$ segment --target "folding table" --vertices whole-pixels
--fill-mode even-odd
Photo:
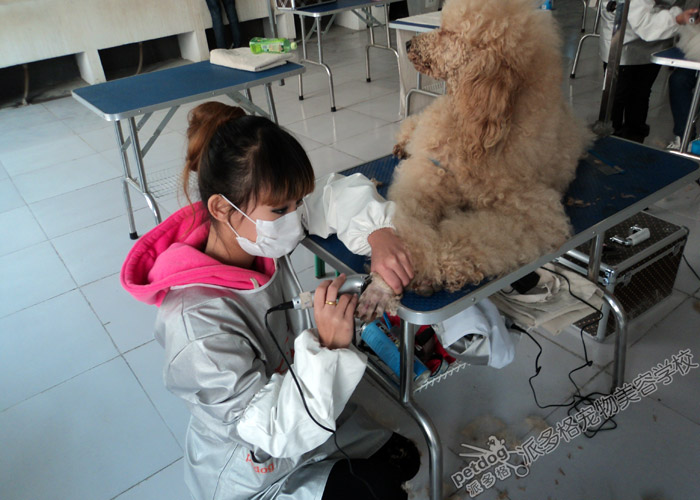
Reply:
[[[369,373],[386,391],[395,396],[419,425],[427,441],[430,454],[430,499],[437,500],[442,499],[442,450],[438,434],[427,413],[413,402],[413,363],[415,334],[419,325],[436,324],[454,315],[585,242],[593,239],[588,278],[596,284],[606,230],[630,217],[700,176],[698,163],[687,158],[614,137],[598,139],[578,165],[577,175],[565,196],[577,201],[565,207],[573,227],[573,236],[556,251],[499,278],[486,280],[453,293],[441,291],[429,297],[423,297],[411,292],[405,293],[398,311],[402,324],[401,355],[401,374],[398,385],[381,370],[370,364]],[[326,239],[312,236],[303,241],[306,247],[341,272],[352,273],[366,272],[367,258],[352,254],[334,235]],[[617,331],[612,386],[617,387],[623,383],[625,366],[627,325],[625,313],[611,294],[604,292],[604,298],[609,304],[617,322]],[[398,160],[390,155],[342,172],[345,176],[358,172],[378,181],[380,194],[385,196]],[[453,364],[449,371],[438,378],[441,379],[462,368],[464,364]],[[420,390],[439,381],[429,380],[416,389]]]
[[[116,138],[123,166],[123,191],[131,239],[138,238],[129,192],[129,186],[142,194],[154,216],[157,225],[162,219],[153,194],[149,189],[143,159],[180,105],[225,94],[248,112],[265,116],[277,122],[277,118],[271,87],[272,82],[304,73],[305,67],[289,62],[283,65],[263,71],[249,72],[211,64],[208,60],[189,64],[76,89],[72,93],[74,98],[106,120],[114,122]],[[156,110],[170,108],[146,143],[141,147],[139,132]],[[268,107],[267,113],[252,102],[250,88],[264,85]],[[127,154],[129,146],[133,147],[137,178],[132,175]],[[128,121],[129,136],[125,141],[121,123],[123,119]],[[136,116],[142,117],[136,124]]]
[[[369,52],[370,48],[388,50],[394,53],[399,63],[399,53],[391,47],[389,28],[389,4],[401,0],[338,0],[334,2],[289,10],[293,14],[299,16],[302,34],[302,57],[299,61],[323,67],[328,75],[330,94],[331,111],[335,113],[336,109],[333,80],[331,69],[323,60],[321,18],[329,15],[334,16],[340,12],[350,11],[363,21],[369,30],[369,42],[366,46],[366,81],[371,82]],[[304,20],[305,16],[315,18],[315,24],[309,35],[315,31],[317,36],[318,54],[318,62],[307,58],[307,36]],[[384,24],[387,40],[387,45],[382,45],[375,43],[374,32],[374,27]],[[385,18],[385,22],[381,23],[371,14],[371,8],[383,6]],[[303,86],[302,75],[299,74],[299,99],[303,101]],[[399,78],[401,81],[401,70],[399,64]]]

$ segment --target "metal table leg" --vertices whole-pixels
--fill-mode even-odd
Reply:
[[[617,299],[611,294],[605,291],[603,297],[608,303],[615,318],[617,327],[616,331],[615,348],[614,363],[612,379],[612,388],[613,390],[624,383],[624,377],[626,360],[627,340],[627,318],[624,310]]]
[[[579,59],[583,43],[587,39],[593,37],[599,39],[600,35],[596,33],[590,33],[592,34],[587,34],[581,37],[579,41],[577,49],[574,60],[572,65],[572,69],[570,74],[570,78],[573,79],[575,78],[575,74]]]
[[[303,16],[299,16],[302,34],[301,38],[302,40],[302,57],[300,62],[308,61],[307,57],[306,36],[306,31],[305,24]],[[304,100],[303,91],[303,81],[301,72],[298,76],[299,92],[298,96],[299,100]]]
[[[365,22],[369,30],[369,43],[366,47],[366,81],[369,82],[371,81],[369,53],[370,48],[376,48],[393,52],[396,58],[399,76],[399,81],[402,82],[402,73],[400,61],[400,56],[397,50],[391,47],[390,31],[389,24],[389,4],[384,4],[385,23],[384,23],[387,42],[386,46],[380,45],[375,43],[374,33],[373,29],[375,24],[380,25],[382,24],[371,14],[371,8],[367,8],[364,12],[364,17],[354,10],[352,11],[354,14]]]
[[[246,95],[249,95],[249,92],[240,93],[240,90],[226,95],[231,99],[239,106],[253,115],[257,115],[269,118],[269,119],[274,120],[273,114],[269,113],[260,107],[254,104]],[[269,110],[271,93],[268,99],[268,108]],[[276,112],[273,101],[272,105],[273,105],[272,111]]]
[[[270,83],[266,83],[265,86],[265,90],[271,119],[278,125],[278,119],[275,106]]]
[[[442,472],[443,466],[441,445],[437,431],[432,422],[424,411],[413,402],[413,370],[415,334],[417,330],[417,326],[402,320],[402,333],[400,359],[401,373],[399,391],[399,398],[401,403],[419,425],[428,445],[429,452],[430,492],[430,500],[442,500]]]
[[[369,51],[370,47],[375,45],[373,20],[370,9],[369,8],[365,10],[366,16],[365,21],[368,32],[369,42],[366,47],[366,81],[371,82]]]
[[[277,38],[277,29],[276,18],[274,13],[274,9],[272,6],[272,2],[268,0],[264,0],[267,2],[268,12],[268,16],[273,39],[274,38]],[[285,79],[281,79],[279,85],[284,86],[285,84]]]
[[[335,112],[336,111],[333,79],[331,70],[329,66],[323,62],[322,36],[321,23],[321,17],[315,17],[315,28],[317,36],[318,48],[318,61],[314,61],[307,58],[306,37],[306,31],[304,21],[304,17],[300,16],[302,35],[302,56],[301,63],[307,63],[323,67],[328,76],[330,93],[331,112]],[[299,73],[299,100],[303,100],[303,84],[302,75]]]
[[[612,386],[613,390],[624,382],[624,376],[626,359],[627,341],[627,316],[618,300],[607,290],[603,290],[603,298],[608,304],[615,318],[617,328],[616,329],[614,364],[612,380]],[[598,281],[603,245],[605,234],[596,234],[591,253],[589,257],[588,280],[599,286]]]
[[[318,61],[313,61],[307,58],[306,49],[306,28],[304,25],[304,17],[300,15],[301,27],[301,37],[302,59],[298,62],[313,64],[320,66],[325,69],[328,76],[328,85],[330,89],[331,105],[331,111],[336,112],[335,103],[335,92],[333,86],[333,74],[330,67],[323,62],[323,37],[321,27],[321,17],[316,17],[316,36],[318,40]],[[299,100],[304,101],[304,92],[303,81],[300,72],[299,77]]]
[[[148,191],[146,177],[143,162],[143,157],[136,127],[135,119],[133,117],[129,119],[130,138],[133,148],[140,190],[154,216],[157,225],[162,221],[162,219],[157,204],[151,193]]]
[[[410,97],[414,94],[419,94],[431,97],[439,97],[441,94],[422,89],[422,74],[419,72],[417,72],[417,84],[416,88],[410,89],[406,94],[404,98],[404,118],[408,117],[410,113]]]
[[[368,362],[366,372],[391,399],[398,399],[402,406],[416,422],[421,430],[428,446],[429,454],[430,500],[442,500],[442,474],[443,470],[442,447],[437,430],[425,411],[414,402],[412,396],[413,351],[414,338],[417,327],[403,321],[403,335],[401,345],[401,369],[402,373],[400,387],[370,360]],[[408,338],[413,339],[406,342]]]
[[[334,91],[333,79],[331,70],[329,66],[323,63],[322,37],[321,22],[321,18],[316,16],[316,26],[318,45],[318,55],[319,63],[326,71],[328,75],[330,94],[331,112],[335,112],[336,110]]]
[[[129,226],[130,233],[129,235],[132,240],[136,240],[138,238],[138,234],[136,230],[129,190],[129,179],[131,179],[131,174],[126,151],[129,145],[124,143],[123,134],[120,121],[115,121],[114,125],[117,143],[119,148],[123,169],[122,185],[124,198]]]
[[[597,285],[600,268],[600,265],[604,240],[604,233],[602,234],[596,234],[594,241],[592,251],[589,256],[589,263],[587,276],[588,280]]]
[[[598,30],[599,23],[600,19],[603,0],[598,0],[596,9],[596,15],[594,25],[593,32],[589,34],[583,35],[579,41],[577,49],[574,60],[572,65],[572,69],[570,74],[570,78],[575,78],[575,74],[583,44],[584,40],[591,38],[596,38],[600,37]]]

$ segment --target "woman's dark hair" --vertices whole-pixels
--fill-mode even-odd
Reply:
[[[247,115],[242,109],[217,102],[206,102],[189,111],[188,144],[185,169],[183,175],[183,188],[187,199],[191,202],[188,186],[191,172],[196,172],[200,197],[206,209],[208,199],[214,194],[221,194],[242,210],[250,204],[265,203],[274,206],[290,199],[300,199],[314,189],[314,172],[305,151],[294,137],[266,118]]]

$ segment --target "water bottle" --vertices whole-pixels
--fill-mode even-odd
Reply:
[[[378,319],[366,325],[362,331],[361,338],[384,363],[400,378],[400,353],[398,349],[399,340],[395,334],[389,329],[383,321]],[[430,373],[427,367],[418,359],[414,357],[413,373],[415,382],[421,382],[429,377]]]
[[[552,10],[552,0],[543,0],[545,1],[541,3],[539,9],[544,10]]]
[[[297,43],[285,38],[269,38],[255,37],[250,40],[249,44],[252,54],[269,53],[286,53],[296,49],[297,47]]]

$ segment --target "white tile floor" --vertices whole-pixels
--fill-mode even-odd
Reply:
[[[161,379],[162,350],[151,337],[155,310],[131,299],[119,286],[118,271],[130,246],[118,179],[121,168],[110,126],[70,98],[64,98],[0,112],[0,379],[4,388],[0,395],[0,497],[4,500],[51,499],[189,499],[182,477],[182,453],[187,414],[180,402],[164,390]],[[580,437],[537,461],[525,479],[500,481],[480,498],[520,499],[697,499],[700,485],[700,370],[695,370],[626,410],[617,419],[619,428],[590,440]],[[334,71],[338,112],[331,115],[325,74],[311,66],[304,80],[305,101],[298,101],[296,79],[274,89],[280,121],[303,143],[318,174],[340,170],[390,152],[398,125],[398,76],[392,55],[375,51],[372,84],[365,83],[363,59],[365,35],[334,27],[325,54]],[[515,363],[502,370],[472,367],[416,398],[433,416],[445,447],[445,495],[468,498],[464,489],[456,492],[449,476],[466,465],[458,455],[478,418],[480,423],[474,444],[484,446],[489,431],[522,438],[541,417],[553,426],[565,416],[561,410],[537,409],[528,385],[538,348],[526,338],[520,343]],[[684,348],[700,354],[699,319],[700,283],[683,263],[672,297],[633,323],[633,344],[628,353],[628,378],[645,371]],[[572,331],[556,337],[538,336],[543,347],[542,372],[535,382],[540,402],[562,402],[573,393],[565,374],[583,361],[579,339]],[[575,80],[565,79],[565,89],[577,113],[591,123],[597,117],[602,70],[595,41],[587,43]],[[685,254],[695,269],[700,269],[700,188],[693,184],[652,208],[652,212],[691,229]],[[151,171],[173,168],[183,162],[186,113],[192,106],[182,107],[146,159]],[[672,135],[664,69],[652,94],[650,145],[663,146]],[[588,390],[608,388],[612,343],[600,344],[586,342],[595,365],[576,374],[576,380]],[[579,37],[580,2],[561,0],[554,14],[563,24],[567,72]],[[376,414],[378,419],[416,439],[425,450],[416,426],[388,400]],[[302,249],[293,256],[305,287],[313,288],[312,257]],[[154,221],[136,196],[138,229],[143,233]],[[413,498],[426,497],[426,466],[412,483]],[[177,197],[161,200],[166,215],[179,206]],[[360,398],[378,397],[367,383],[359,390]]]

